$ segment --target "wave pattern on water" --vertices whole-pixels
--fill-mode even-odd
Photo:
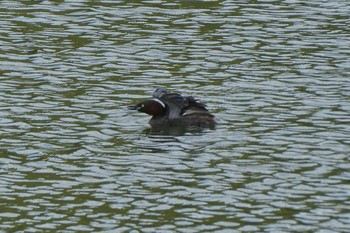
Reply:
[[[0,2],[1,34],[0,53],[0,186],[1,198],[0,229],[4,231],[81,231],[204,232],[289,232],[350,232],[349,200],[350,100],[350,36],[348,31],[350,6],[347,0],[324,1],[128,1],[4,1]],[[147,126],[148,116],[127,111],[126,106],[145,98],[150,98],[153,90],[160,85],[200,98],[220,120],[216,130],[156,130]]]

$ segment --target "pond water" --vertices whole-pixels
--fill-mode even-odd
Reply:
[[[1,18],[0,39],[0,194],[0,231],[7,232],[288,232],[350,232],[350,30],[350,4],[348,0],[321,1],[310,0],[260,1],[251,0],[231,1],[157,1],[93,1],[89,0],[23,1],[1,0],[0,5]],[[126,106],[148,98],[157,86],[199,98],[219,120],[216,130],[154,130],[148,124],[149,116],[128,110]]]

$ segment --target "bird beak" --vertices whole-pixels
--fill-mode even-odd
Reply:
[[[131,110],[138,110],[141,108],[139,106],[135,105],[131,106],[128,106],[128,109]]]

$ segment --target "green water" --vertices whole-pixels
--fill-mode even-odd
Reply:
[[[0,163],[0,232],[310,232],[350,232],[349,158],[350,144],[350,37],[349,26],[350,4],[347,0],[324,1],[63,1],[15,1],[5,0],[0,2]],[[159,86],[199,98],[219,120],[217,130],[154,130],[148,124],[149,116],[127,110],[127,106],[150,97],[154,89]]]

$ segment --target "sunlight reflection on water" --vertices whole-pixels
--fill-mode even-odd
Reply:
[[[271,2],[189,1],[167,2],[148,1],[128,3],[111,1],[53,2],[49,1],[29,2],[1,1],[2,23],[0,105],[0,141],[1,163],[0,190],[3,195],[0,229],[7,231],[109,231],[173,232],[226,231],[232,232],[253,231],[265,232],[306,231],[348,232],[350,223],[347,202],[349,198],[349,136],[350,86],[348,81],[350,46],[347,32],[349,5],[346,1],[339,0],[331,2]],[[197,97],[206,104],[220,121],[216,130],[160,130],[148,127],[149,116],[127,110],[127,106],[140,100],[149,98],[157,86],[165,86],[172,90]]]

